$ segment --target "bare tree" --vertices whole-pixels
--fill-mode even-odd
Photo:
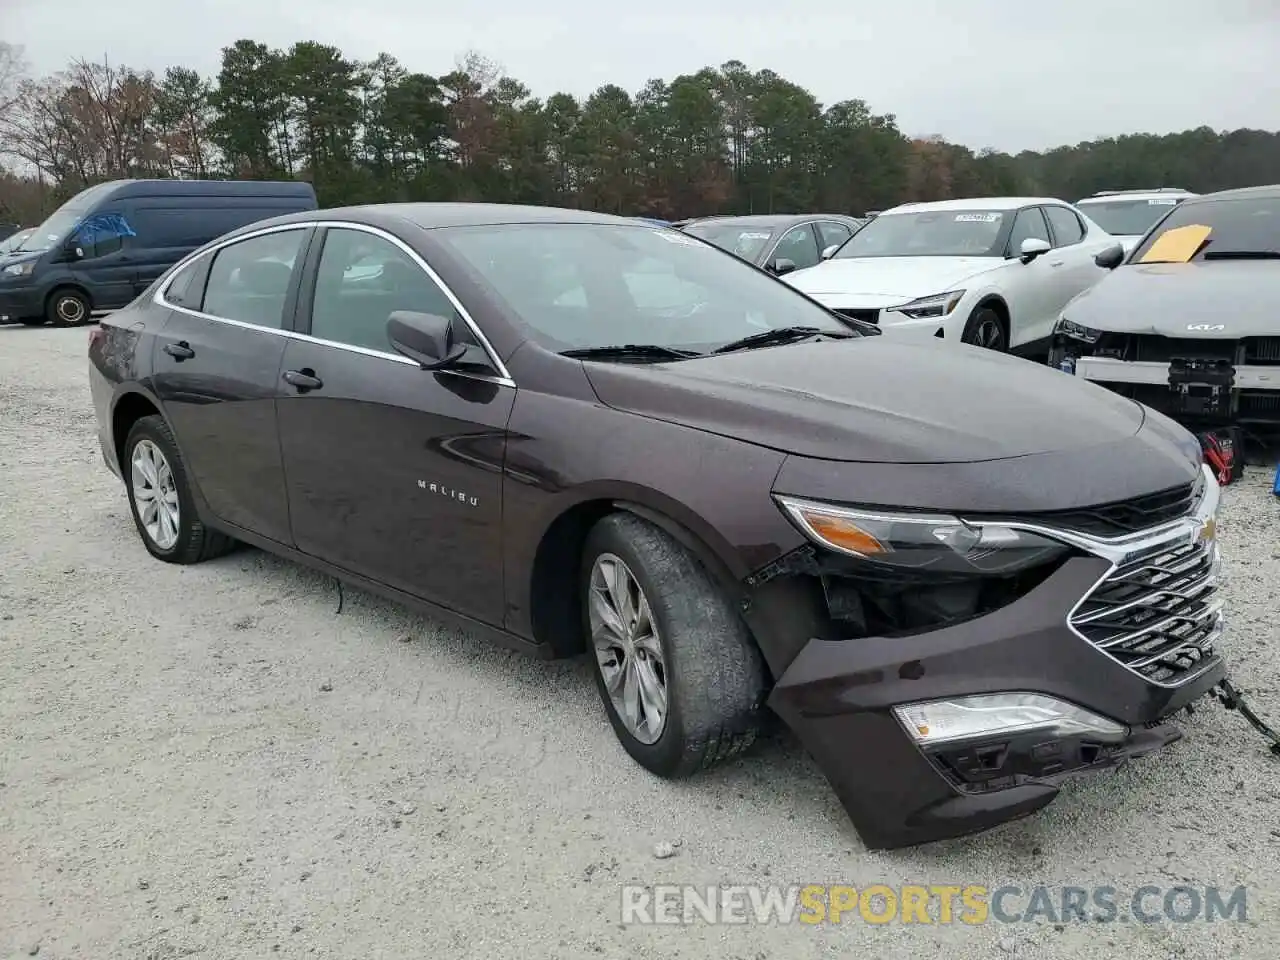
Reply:
[[[23,48],[0,40],[0,114],[6,113],[13,105],[17,98],[19,85],[27,72],[27,67],[23,54]]]

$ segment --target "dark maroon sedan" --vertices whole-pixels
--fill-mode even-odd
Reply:
[[[158,560],[189,565],[246,542],[459,621],[495,639],[551,657],[590,651],[608,718],[631,757],[658,776],[685,776],[747,748],[771,708],[814,755],[869,846],[899,846],[971,832],[1044,807],[1066,775],[1111,765],[1178,738],[1171,716],[1223,678],[1213,517],[1219,497],[1191,434],[1131,401],[1039,365],[977,349],[893,342],[841,319],[756,267],[681,232],[629,219],[547,208],[409,204],[292,214],[237,231],[192,254],[90,336],[90,377],[106,464],[123,478],[141,541]]]

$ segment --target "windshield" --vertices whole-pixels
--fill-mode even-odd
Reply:
[[[1086,200],[1078,204],[1079,208],[1105,231],[1113,236],[1142,236],[1161,217],[1168,213],[1171,207],[1177,204],[1179,200],[1165,197],[1137,200],[1130,199],[1099,201]]]
[[[973,209],[961,210],[942,210],[881,214],[857,231],[849,241],[842,246],[832,259],[885,257],[958,256],[994,257],[1003,255],[1003,245],[998,243],[1006,218],[1012,216],[1014,211]]]
[[[37,252],[51,249],[66,238],[85,214],[89,212],[99,197],[113,188],[116,184],[107,182],[82,191],[60,207],[44,222],[32,230],[30,234],[15,250]]]
[[[1178,205],[1160,225],[1135,249],[1128,262],[1135,263],[1204,261],[1228,255],[1255,256],[1280,255],[1280,198],[1250,199],[1241,198],[1187,202]]]
[[[785,284],[675,230],[634,225],[534,223],[447,228],[436,233],[521,320],[533,339],[555,351],[639,344],[705,352],[743,337],[788,326],[808,326],[845,336],[853,332],[848,325]]]
[[[0,254],[6,254],[18,249],[24,240],[33,233],[33,229],[25,229],[17,232],[0,243]]]
[[[755,262],[763,251],[772,234],[771,228],[764,226],[744,226],[740,224],[710,222],[690,224],[684,231],[694,235],[744,259]]]

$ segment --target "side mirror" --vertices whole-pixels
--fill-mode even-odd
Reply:
[[[396,311],[390,314],[386,328],[389,341],[396,351],[418,363],[425,370],[443,369],[454,364],[467,352],[467,344],[454,341],[451,320],[437,315],[408,311]]]
[[[1121,264],[1125,258],[1126,252],[1122,244],[1117,243],[1104,249],[1095,256],[1094,261],[1097,266],[1103,269],[1113,270]]]
[[[1020,248],[1020,255],[1019,259],[1024,263],[1029,263],[1035,259],[1051,250],[1051,246],[1046,240],[1035,238],[1028,238],[1022,241]]]
[[[783,258],[773,260],[768,270],[777,276],[781,276],[797,270],[797,266],[795,262],[789,259]]]
[[[821,258],[823,261],[830,259],[837,251],[841,246],[838,244],[833,244],[828,246],[822,251]]]

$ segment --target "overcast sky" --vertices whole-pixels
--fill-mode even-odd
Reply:
[[[539,0],[457,0],[0,0],[0,38],[23,46],[34,73],[53,72],[75,57],[97,58],[158,71],[173,63],[216,74],[220,48],[244,36],[281,48],[304,38],[338,45],[348,57],[368,59],[385,50],[414,70],[446,73],[469,48],[491,58],[542,96],[561,90],[584,96],[608,81],[635,91],[651,76],[667,78],[737,58],[753,69],[769,68],[809,89],[824,103],[862,97],[877,112],[895,113],[904,132],[915,135],[939,134],[975,148],[1033,149],[1128,132],[1169,132],[1198,126],[1280,128],[1280,0],[812,0],[804,4],[765,0]]]

